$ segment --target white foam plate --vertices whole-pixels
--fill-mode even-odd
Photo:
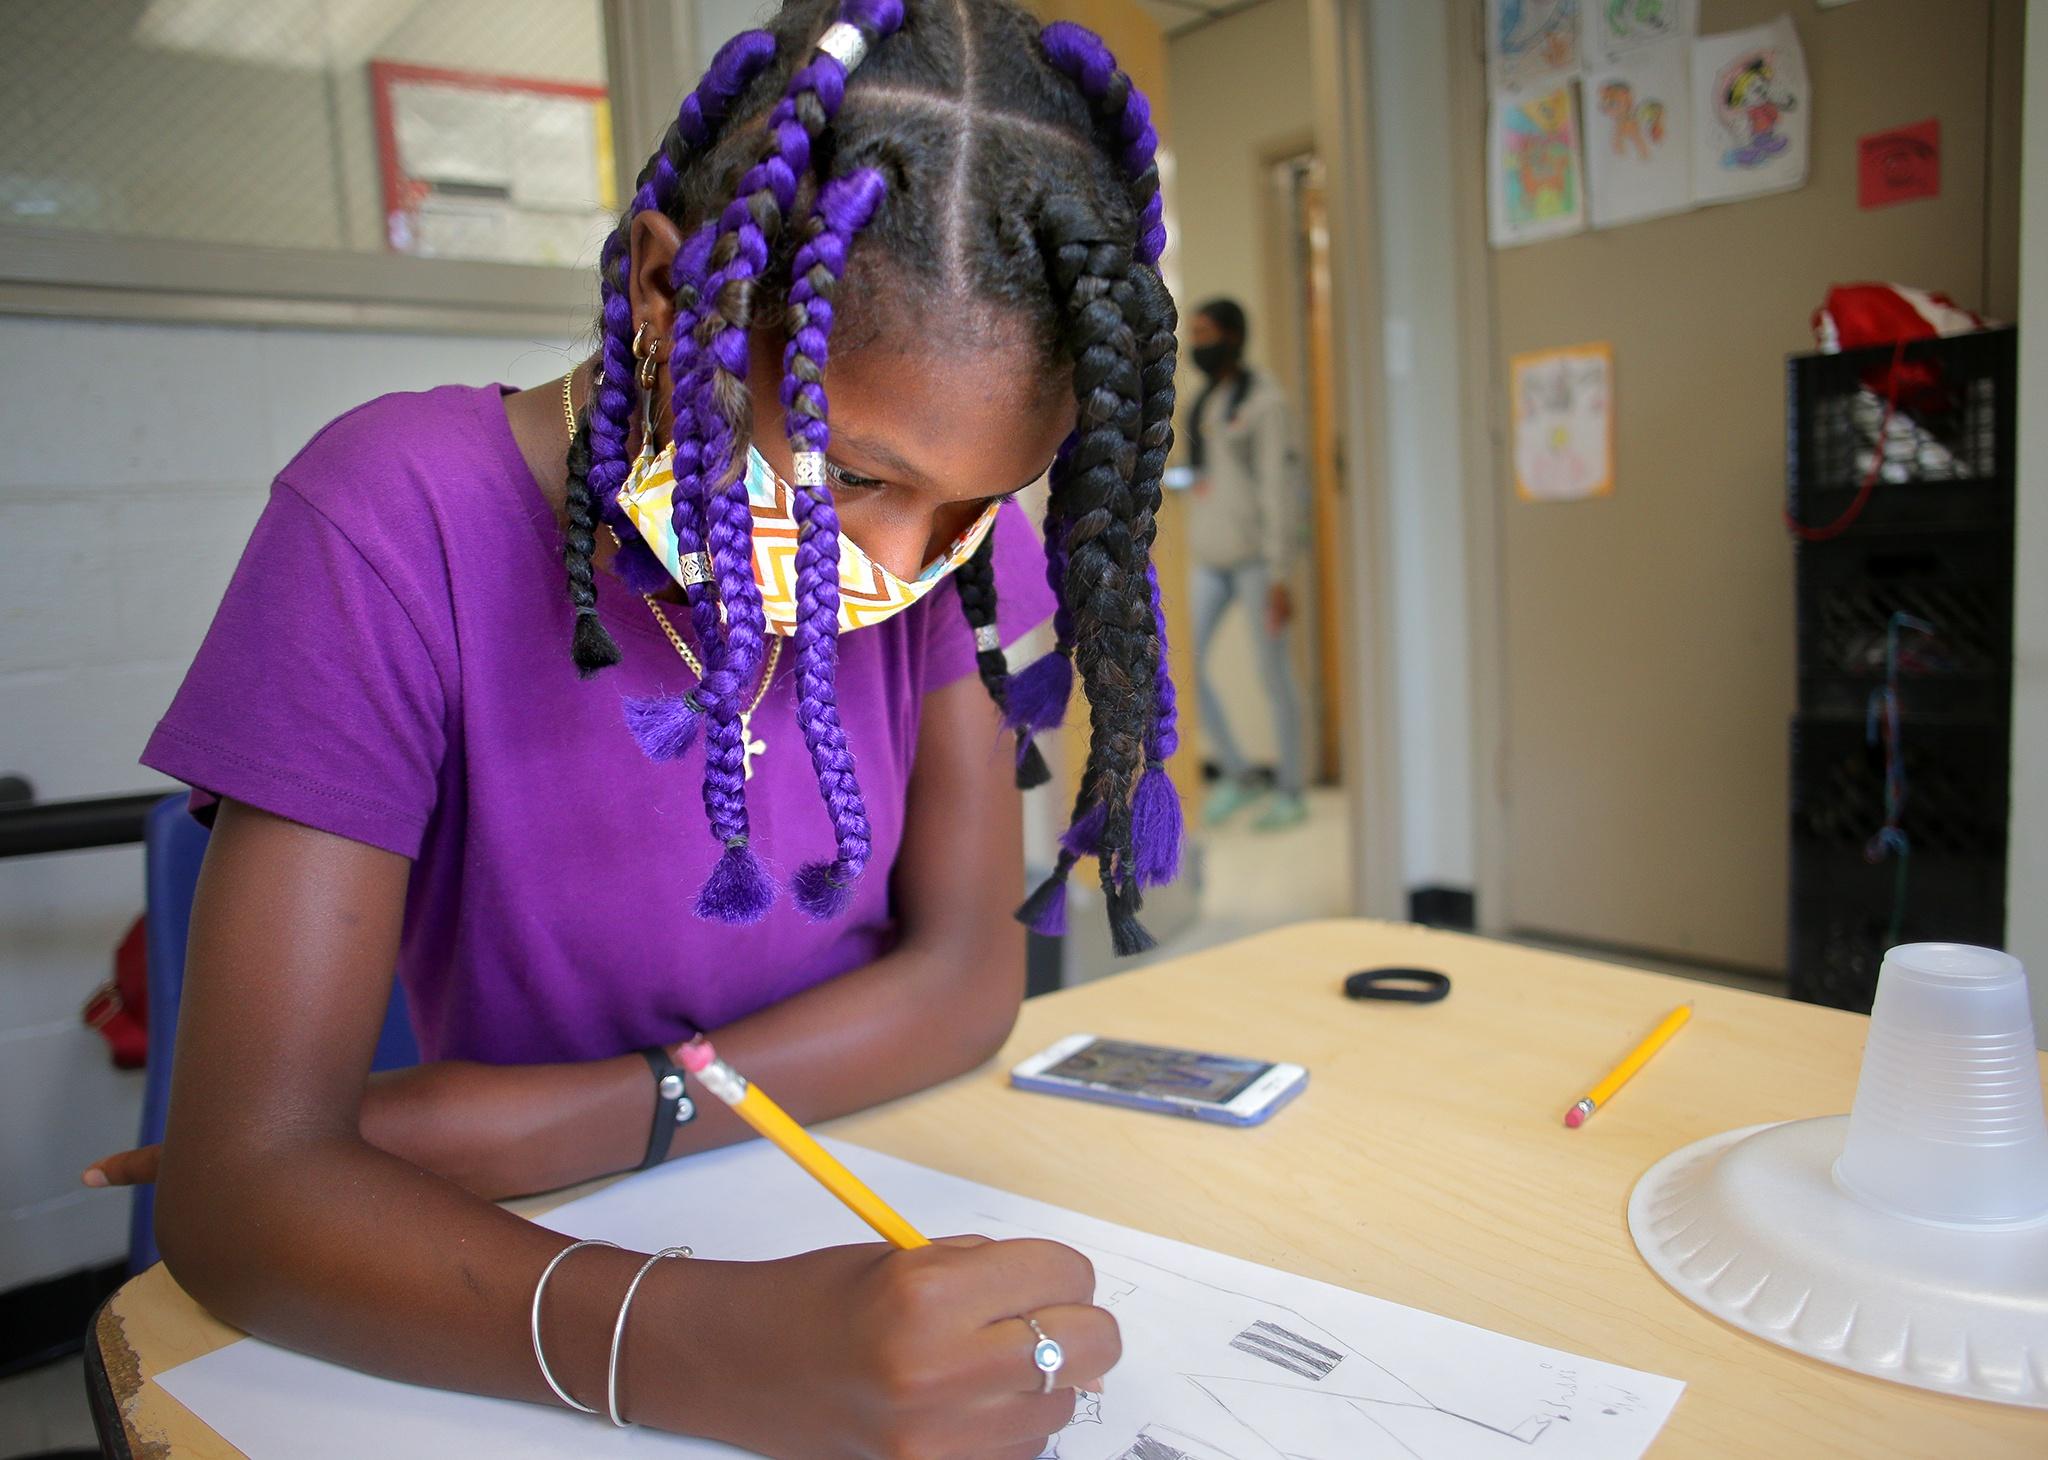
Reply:
[[[1848,1133],[1848,1116],[1735,1129],[1682,1148],[1652,1166],[1634,1188],[1628,1208],[1629,1229],[1646,1262],[1678,1293],[1716,1317],[1767,1341],[1866,1375],[1967,1397],[2048,1409],[2048,1220],[1996,1229],[1941,1226],[1882,1213],[1845,1192],[1832,1174]]]

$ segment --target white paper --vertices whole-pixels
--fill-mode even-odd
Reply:
[[[1812,96],[1797,32],[1789,15],[1743,31],[1700,37],[1692,48],[1692,86],[1695,117],[1692,185],[1696,202],[1721,202],[1800,187],[1807,175]]]
[[[1692,207],[1690,73],[1687,46],[1680,40],[1640,49],[1618,64],[1587,73],[1583,87],[1588,202],[1592,227],[1604,228],[1685,210]]]
[[[1697,0],[1582,0],[1582,59],[1588,69],[1613,63],[1639,48],[1670,40],[1685,41],[1697,33]]]
[[[837,1142],[832,1145],[846,1162],[926,1232],[1055,1237],[1088,1253],[1098,1269],[1097,1300],[1118,1315],[1126,1352],[1102,1395],[1082,1394],[1075,1418],[1044,1453],[1063,1460],[1635,1460],[1653,1440],[1683,1389],[1679,1382],[1534,1345],[1367,1296],[1079,1215]],[[398,1384],[245,1340],[164,1373],[160,1384],[253,1460],[428,1460],[458,1454],[530,1460],[559,1456],[735,1456],[731,1448],[638,1430],[620,1431],[585,1415]],[[575,1236],[600,1236],[643,1251],[686,1242],[703,1258],[762,1259],[873,1236],[783,1155],[756,1143],[659,1168],[549,1213],[545,1224]]]
[[[1568,81],[1544,93],[1496,93],[1491,106],[1488,155],[1490,240],[1498,248],[1575,234],[1585,227],[1586,206],[1574,88]]]
[[[1489,81],[1495,90],[1546,89],[1578,73],[1580,62],[1580,0],[1487,0],[1487,60]],[[1600,5],[1606,0],[1587,0]]]
[[[1529,501],[1554,502],[1582,500],[1610,493],[1613,485],[1612,418],[1612,349],[1603,343],[1520,356],[1511,365],[1514,470],[1518,495]]]

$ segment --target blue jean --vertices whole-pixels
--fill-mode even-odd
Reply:
[[[1271,579],[1265,563],[1256,560],[1226,568],[1196,565],[1192,582],[1198,680],[1205,732],[1226,774],[1242,780],[1250,768],[1230,729],[1225,707],[1227,697],[1218,691],[1211,652],[1221,621],[1234,600],[1251,616],[1260,676],[1270,711],[1280,759],[1278,788],[1284,793],[1299,795],[1304,787],[1301,708],[1293,676],[1288,629],[1269,634],[1267,610]],[[1233,698],[1242,703],[1242,687],[1224,686],[1238,692]]]

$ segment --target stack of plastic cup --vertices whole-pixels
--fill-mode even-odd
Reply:
[[[2048,1214],[2048,1130],[2024,969],[2003,952],[1957,944],[1925,943],[1894,947],[1884,959],[1845,1147],[1834,1172],[1845,1190],[1879,1209],[1920,1221],[1975,1226],[2026,1223]]]
[[[1649,1266],[1685,1299],[1761,1339],[1864,1374],[1953,1394],[2048,1409],[2048,1126],[2024,972],[2015,958],[1990,949],[1930,942],[1891,949],[1881,971],[1852,1113],[1725,1131],[1674,1151],[1644,1173],[1628,1203],[1629,1229]]]

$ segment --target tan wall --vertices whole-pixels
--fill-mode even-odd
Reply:
[[[1516,353],[1601,339],[1615,345],[1617,487],[1611,499],[1559,506],[1513,502],[1498,452],[1487,502],[1499,541],[1509,916],[1520,927],[1767,968],[1782,967],[1785,929],[1788,718],[1794,701],[1792,546],[1779,521],[1784,485],[1784,356],[1812,348],[1808,317],[1831,283],[1882,279],[1947,290],[1967,305],[2005,309],[2012,297],[2015,155],[1991,147],[2018,127],[2017,95],[1998,56],[2017,9],[2005,0],[1870,0],[1830,11],[1782,0],[1704,0],[1702,31],[1730,30],[1790,10],[1800,30],[1814,89],[1810,179],[1800,191],[1493,254],[1485,267],[1494,323],[1486,409],[1505,448],[1503,362]],[[1856,206],[1856,137],[1933,115],[1942,122],[1942,191],[1939,198],[1867,213]],[[1477,36],[1477,0],[1461,0],[1460,35]],[[1466,89],[1481,60],[1468,50],[1457,59]],[[1467,140],[1461,166],[1480,170],[1482,152]]]

